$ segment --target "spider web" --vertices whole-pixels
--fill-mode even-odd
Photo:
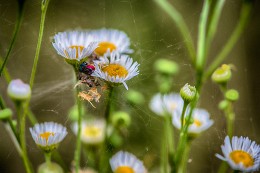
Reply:
[[[123,149],[133,153],[143,160],[151,173],[158,172],[160,157],[160,145],[163,123],[161,118],[152,113],[148,106],[150,99],[158,90],[155,79],[156,73],[152,67],[156,59],[165,58],[173,60],[180,65],[180,73],[174,77],[172,91],[176,92],[186,83],[194,84],[194,70],[189,61],[184,42],[180,36],[173,21],[151,0],[109,0],[89,1],[79,0],[75,1],[65,0],[52,0],[48,9],[39,63],[31,104],[31,108],[39,121],[56,121],[68,126],[69,134],[61,145],[59,149],[66,163],[70,164],[73,157],[73,151],[67,151],[68,147],[74,146],[75,136],[69,128],[71,123],[68,118],[68,111],[74,104],[74,82],[73,69],[64,62],[63,58],[57,55],[51,44],[52,36],[58,32],[73,29],[85,29],[112,28],[125,31],[131,39],[132,47],[136,52],[130,56],[140,64],[140,75],[127,82],[129,88],[140,91],[145,96],[145,105],[133,105],[126,104],[124,96],[127,92],[123,86],[117,88],[118,97],[113,100],[120,110],[128,110],[133,118]],[[188,167],[188,172],[196,173],[207,172],[216,172],[220,162],[214,155],[221,152],[220,147],[226,134],[224,114],[218,110],[217,105],[222,98],[219,88],[208,81],[203,89],[199,106],[208,110],[215,124],[193,142]],[[250,82],[250,72],[247,67],[244,44],[240,42],[232,53],[227,63],[233,63],[237,68],[229,87],[237,89],[240,93],[240,100],[235,105],[236,118],[235,129],[235,135],[241,136],[247,136],[253,140],[260,141],[258,123],[252,103],[252,96]],[[38,36],[40,16],[40,1],[29,0],[26,5],[26,10],[23,24],[7,67],[14,78],[20,78],[27,82],[29,79]],[[21,161],[15,149],[11,144],[10,138],[7,134],[2,123],[0,127],[0,172],[5,173],[16,172],[24,169]],[[235,0],[229,0],[226,5],[220,25],[218,36],[214,42],[210,56],[212,58],[221,47],[232,30],[238,17],[240,6]],[[16,1],[0,0],[0,21],[1,55],[5,55],[15,22],[15,13]],[[196,40],[197,30],[197,24],[202,6],[201,2],[191,0],[183,1],[177,0],[172,2],[183,14],[188,24],[192,37]],[[34,143],[28,131],[27,136],[29,155],[35,166],[43,162],[42,154]],[[96,110],[88,106],[88,112],[96,117],[104,113],[104,103],[106,99],[104,94]],[[1,94],[7,99],[7,105],[13,108],[12,104],[5,94],[6,86],[5,82],[1,78]],[[179,132],[175,130],[176,140]]]

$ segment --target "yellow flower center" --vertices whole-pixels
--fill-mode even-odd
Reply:
[[[135,173],[133,169],[131,167],[125,166],[121,166],[117,168],[115,172],[116,173]]]
[[[101,133],[101,132],[100,128],[98,128],[94,126],[87,126],[89,127],[85,127],[84,132],[84,134],[88,137],[96,137],[100,135]]]
[[[195,118],[193,124],[198,127],[200,127],[202,124],[202,122],[196,119]]]
[[[251,155],[244,151],[240,150],[235,150],[230,153],[230,157],[234,163],[235,162],[237,164],[241,164],[239,163],[243,164],[243,166],[247,168],[253,166],[254,164],[254,160]]]
[[[106,73],[110,76],[114,76],[115,77],[117,76],[122,77],[126,77],[128,73],[128,72],[124,66],[117,64],[111,64],[104,66],[102,69],[103,72],[108,72]]]
[[[79,52],[82,52],[84,48],[84,46],[81,46],[73,45],[68,48],[74,49],[75,47],[76,51],[76,58],[78,58],[79,54]],[[65,49],[65,53],[68,57],[69,55]]]
[[[176,102],[172,102],[171,104],[170,102],[170,110],[174,111],[177,107],[177,106]]]
[[[54,136],[56,134],[52,132],[43,132],[45,133],[41,133],[40,136],[42,138],[46,140],[47,142],[50,136]]]
[[[105,54],[106,53],[108,49],[110,49],[110,53],[111,52],[116,49],[116,47],[113,43],[109,42],[100,42],[98,46],[95,50],[95,52],[96,54],[101,56]]]

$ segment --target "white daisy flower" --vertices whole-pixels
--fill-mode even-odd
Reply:
[[[218,154],[215,156],[222,160],[228,162],[232,169],[244,172],[251,172],[258,171],[260,166],[260,146],[256,144],[256,142],[255,141],[251,141],[248,137],[240,137],[234,136],[232,137],[232,141],[230,141],[230,137],[226,136],[224,141],[224,145],[221,146],[222,151],[224,156],[222,156]]]
[[[89,33],[92,35],[94,39],[92,40],[99,42],[98,46],[94,51],[97,55],[102,56],[106,53],[116,51],[121,54],[126,53],[133,53],[133,50],[129,48],[130,46],[130,40],[126,34],[122,31],[117,30],[113,29],[108,29],[102,28],[104,29],[94,30]]]
[[[92,120],[86,120],[82,122],[82,129],[81,138],[82,142],[86,144],[93,145],[99,144],[103,142],[105,138],[105,133],[106,123],[104,119],[96,119]],[[74,123],[73,126],[73,130],[75,134],[77,134],[78,128],[78,127],[77,123]]]
[[[67,132],[66,127],[63,126],[57,123],[51,122],[47,122],[43,123],[34,125],[34,127],[30,129],[31,134],[36,144],[45,151],[48,152],[49,152],[57,148],[58,144],[64,139],[67,134]]]
[[[138,66],[141,65],[136,62],[133,62],[133,59],[126,55],[121,55],[115,52],[111,52],[113,53],[109,53],[105,54],[102,58],[102,61],[96,61],[94,62],[95,66],[95,70],[92,75],[100,78],[107,82],[111,85],[115,85],[124,84],[125,88],[128,89],[127,84],[126,86],[126,81],[129,80],[135,76],[139,74]]]
[[[52,43],[53,46],[56,50],[58,54],[62,56],[68,61],[80,61],[91,55],[98,45],[98,42],[93,42],[93,37],[86,32],[82,31],[70,31],[66,32],[60,32],[54,36],[54,40]]]
[[[188,132],[190,134],[199,134],[204,131],[208,129],[213,124],[213,120],[210,119],[210,115],[209,114],[206,110],[202,109],[194,109],[192,115],[192,117],[193,123],[189,125]],[[181,129],[181,111],[179,111],[179,112],[173,115],[172,123],[177,129]],[[186,111],[185,117],[187,117],[189,115],[189,111]]]
[[[110,165],[114,173],[145,173],[147,172],[146,169],[143,164],[137,157],[130,153],[122,151],[120,151],[114,155],[110,160]]]
[[[181,111],[183,107],[183,100],[180,95],[176,93],[172,93],[165,95],[163,95],[159,93],[157,93],[152,99],[149,105],[150,109],[155,113],[158,115],[163,116],[168,115],[166,114],[171,115],[178,110],[180,110]]]

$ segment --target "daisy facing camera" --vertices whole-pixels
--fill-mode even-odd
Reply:
[[[241,137],[233,136],[231,141],[228,136],[226,136],[224,141],[224,145],[221,146],[222,151],[224,156],[222,156],[218,154],[215,156],[222,160],[227,162],[233,170],[236,170],[244,172],[253,172],[259,170],[260,164],[260,146],[256,144],[256,142],[255,141],[251,141],[248,137]]]
[[[33,139],[37,145],[39,147],[44,151],[48,153],[52,151],[57,148],[59,143],[64,139],[67,134],[67,132],[66,127],[63,126],[57,123],[51,122],[44,122],[46,123],[37,124],[32,128],[30,128],[31,136],[32,134]]]

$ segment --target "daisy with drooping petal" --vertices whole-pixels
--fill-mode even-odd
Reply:
[[[115,52],[111,52],[113,53],[108,53],[103,56],[105,57],[102,57],[102,61],[95,61],[95,70],[92,75],[93,76],[98,77],[102,79],[108,83],[109,85],[116,86],[120,84],[124,85],[127,90],[128,88],[126,84],[126,81],[138,75],[139,73],[138,66],[140,65],[136,62],[133,62],[133,59],[126,55],[121,55]]]
[[[98,42],[93,42],[93,37],[86,32],[82,31],[70,31],[66,32],[60,32],[54,36],[54,40],[52,43],[53,46],[56,50],[59,55],[63,56],[68,63],[75,63],[75,62],[83,60],[92,54],[95,49],[97,48],[98,44]]]
[[[240,137],[234,136],[232,137],[232,141],[230,141],[230,137],[226,136],[224,141],[224,145],[221,146],[222,151],[224,156],[222,156],[218,154],[215,156],[222,160],[228,162],[232,169],[244,172],[251,172],[259,170],[260,164],[260,146],[256,144],[256,142],[255,141],[251,141],[248,137]]]
[[[157,93],[152,99],[149,105],[150,109],[155,113],[158,115],[163,116],[167,115],[172,115],[175,111],[179,110],[181,111],[183,107],[183,100],[180,96],[180,95],[176,93],[172,93],[165,95],[163,95],[159,93]]]
[[[99,144],[103,142],[105,138],[105,131],[106,123],[104,119],[96,119],[92,120],[86,120],[82,122],[82,129],[81,138],[82,142],[86,144],[93,145]],[[74,131],[76,135],[77,133],[78,126],[77,123],[74,123],[73,127],[73,131]]]
[[[143,164],[137,157],[130,153],[122,151],[120,151],[114,155],[110,160],[110,165],[114,173],[145,173],[147,172],[146,169]]]
[[[188,133],[191,134],[199,134],[204,131],[208,129],[213,124],[213,120],[210,119],[210,115],[209,114],[206,110],[202,109],[194,109],[192,115],[192,125],[191,123],[188,129]],[[173,115],[172,123],[177,129],[181,129],[181,111],[178,111],[178,113],[174,114]],[[189,111],[186,111],[185,117],[187,117],[189,115]]]
[[[126,34],[122,31],[117,30],[113,29],[108,29],[102,28],[104,29],[94,30],[89,33],[92,35],[94,39],[92,40],[99,42],[98,46],[94,51],[97,55],[102,56],[106,53],[116,51],[121,54],[126,53],[131,53],[134,51],[128,47],[130,47],[130,40]]]
[[[57,148],[58,144],[64,139],[67,134],[67,132],[66,127],[63,126],[57,123],[51,122],[47,122],[43,123],[34,125],[34,127],[30,129],[31,134],[36,144],[45,151],[48,152],[49,152]]]

